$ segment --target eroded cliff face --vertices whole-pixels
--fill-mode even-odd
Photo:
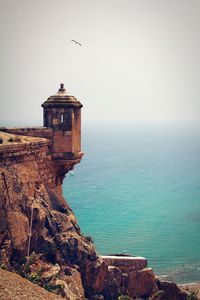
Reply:
[[[115,266],[108,266],[97,253],[92,243],[82,234],[72,211],[63,197],[58,178],[58,169],[52,162],[48,140],[43,139],[31,141],[27,139],[26,143],[18,145],[13,144],[7,147],[0,147],[0,265],[5,268],[16,271],[34,282],[59,293],[67,299],[82,299],[86,297],[90,299],[117,299],[119,295],[126,294],[132,297],[149,297],[156,293],[159,288],[155,277],[151,269],[142,270],[138,272],[126,273]]]
[[[75,298],[82,299],[86,290],[86,294],[91,295],[102,291],[102,284],[106,271],[106,266],[97,254],[93,245],[82,235],[73,212],[67,204],[60,191],[60,187],[56,186],[56,171],[52,165],[48,152],[48,146],[44,141],[44,145],[36,143],[29,143],[20,146],[20,149],[14,145],[8,149],[1,150],[0,173],[0,260],[2,264],[9,268],[20,269],[22,263],[27,255],[33,252],[37,253],[34,264],[47,271],[49,263],[50,278],[53,265],[58,264],[59,267],[56,273],[56,279],[61,280],[60,284],[67,283],[66,288],[66,295],[71,299]]]

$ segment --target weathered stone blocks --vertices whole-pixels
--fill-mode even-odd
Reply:
[[[129,272],[137,270],[142,270],[142,269],[147,267],[147,261],[146,259],[142,257],[122,256],[102,256],[103,261],[108,265],[111,266],[115,266],[122,270],[124,272]]]

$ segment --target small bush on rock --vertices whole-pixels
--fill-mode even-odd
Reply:
[[[31,274],[27,274],[27,276],[25,278],[32,282],[32,283],[37,284],[40,282],[40,278],[38,274],[34,273],[29,273]]]
[[[14,141],[14,140],[11,136],[8,140],[9,143],[13,143]]]
[[[56,293],[57,294],[61,294],[63,290],[63,285],[57,284],[58,285],[50,283],[46,283],[44,286],[44,287],[47,291]]]
[[[7,140],[10,144],[11,143],[18,142],[16,143],[21,142],[20,138],[16,137],[11,137]]]
[[[195,290],[190,290],[190,292],[189,290],[190,294],[187,298],[187,300],[198,300],[199,298],[198,297],[199,291]]]
[[[88,241],[89,242],[94,244],[94,241],[92,236],[85,236],[85,237]]]
[[[163,290],[161,290],[157,291],[154,295],[153,293],[153,296],[149,298],[149,300],[153,300],[162,299],[162,295],[163,297],[165,293]]]
[[[5,264],[1,264],[0,267],[0,269],[4,270],[8,269],[7,268]]]
[[[33,264],[33,262],[34,264],[37,256],[35,252],[32,252],[27,260],[27,263],[29,266]]]
[[[118,298],[118,300],[134,300],[132,298],[127,295],[120,295]]]

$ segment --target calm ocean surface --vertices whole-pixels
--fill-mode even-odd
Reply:
[[[73,209],[84,234],[93,236],[97,250],[102,254],[125,253],[146,257],[156,273],[172,280],[183,283],[200,281],[200,131],[196,129],[150,126],[141,126],[137,125],[129,127],[116,125],[116,128],[105,127],[88,128],[83,131],[83,137],[82,148],[85,154],[81,163],[75,167],[74,174],[67,174],[63,188],[64,194]]]

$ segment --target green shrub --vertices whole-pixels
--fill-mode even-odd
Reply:
[[[6,265],[2,263],[0,266],[0,269],[5,270],[7,269]]]
[[[158,291],[154,293],[152,297],[148,298],[151,300],[158,299],[162,299],[162,295],[163,297],[165,293],[164,290],[158,290]]]
[[[13,143],[14,141],[14,140],[11,136],[8,140],[9,143]]]
[[[28,280],[27,276],[28,277],[31,271],[30,266],[35,263],[36,257],[36,253],[34,252],[32,252],[30,256],[26,259],[24,256],[20,261],[20,267],[18,273],[20,275],[23,277],[27,278]]]
[[[132,298],[127,295],[120,295],[118,298],[118,300],[134,300]]]
[[[199,291],[197,290],[190,290],[190,292],[189,290],[190,294],[187,298],[187,300],[198,300],[199,298],[198,297]]]
[[[16,137],[10,137],[7,141],[10,143],[15,143],[13,142],[17,143],[21,142],[20,137],[19,139],[16,135]]]
[[[28,258],[27,259],[26,265],[27,264],[29,266],[35,263],[36,258],[37,256],[35,252],[32,252]]]
[[[44,287],[47,291],[52,292],[59,294],[61,294],[63,291],[63,287],[64,289],[63,285],[58,284],[46,283],[44,286]]]
[[[87,242],[94,243],[93,237],[91,236],[85,236],[85,238],[89,241]]]
[[[33,283],[36,284],[40,282],[40,278],[38,274],[36,273],[32,273],[28,274],[24,277]]]

